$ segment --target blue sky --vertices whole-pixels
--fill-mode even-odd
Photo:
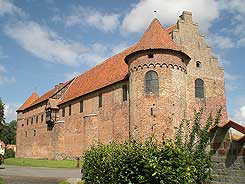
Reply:
[[[165,28],[172,24],[176,23],[179,15],[185,10],[193,12],[193,20],[199,24],[200,31],[206,36],[207,43],[213,48],[213,52],[219,59],[220,64],[225,68],[227,103],[229,118],[237,121],[241,123],[245,123],[245,60],[245,0],[225,0],[221,1],[211,0],[131,0],[116,1],[114,0],[84,0],[80,1],[76,0],[20,0],[0,0],[0,96],[6,105],[6,117],[8,121],[16,118],[15,110],[20,106],[31,93],[36,90],[39,95],[52,88],[58,83],[66,80],[85,71],[99,63],[105,59],[126,48],[137,41],[147,27],[154,16],[152,11],[157,10],[157,16]]]

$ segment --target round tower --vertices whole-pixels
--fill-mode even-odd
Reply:
[[[125,57],[125,61],[128,65],[129,73],[129,108],[130,134],[131,138],[140,140],[155,136],[157,140],[161,140],[163,134],[168,138],[172,138],[175,134],[175,129],[185,116],[186,106],[186,67],[190,59],[190,57],[181,50],[172,40],[169,36],[168,32],[163,28],[158,20],[154,19],[140,40],[135,46],[134,50],[130,54]]]

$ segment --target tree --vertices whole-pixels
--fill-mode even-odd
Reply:
[[[17,121],[15,120],[13,120],[9,123],[4,124],[2,133],[0,137],[2,141],[6,144],[16,144],[16,129]]]
[[[0,135],[2,135],[3,127],[4,129],[5,119],[4,112],[5,110],[5,106],[4,108],[5,105],[2,101],[0,97]]]

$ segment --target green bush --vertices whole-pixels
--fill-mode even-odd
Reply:
[[[109,145],[100,145],[92,148],[84,155],[83,176],[86,183],[99,183],[103,184],[108,183],[136,183],[134,184],[143,183],[171,183],[175,184],[180,183],[194,183],[194,167],[191,158],[185,150],[177,147],[174,144],[170,143],[160,145],[156,145],[152,140],[145,143],[129,142],[122,144],[113,143]]]
[[[200,123],[203,111],[201,110],[200,112],[196,112],[193,122],[187,121],[186,120],[181,123],[177,132],[175,141],[164,141],[160,144],[156,144],[153,138],[143,143],[139,143],[135,141],[127,142],[122,144],[114,143],[107,145],[97,145],[90,148],[84,155],[83,176],[85,183],[98,184],[105,184],[109,183],[114,184],[140,184],[181,184],[202,183],[210,181],[210,158],[206,149],[209,143],[209,136],[208,131],[213,124],[218,124],[220,117],[220,110],[214,122],[211,115],[202,127]]]
[[[14,158],[15,156],[15,151],[11,149],[6,149],[4,157],[5,159],[10,158]]]

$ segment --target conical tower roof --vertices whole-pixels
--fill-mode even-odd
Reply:
[[[139,41],[136,45],[134,52],[141,50],[154,49],[161,48],[163,49],[180,50],[174,42],[169,36],[169,33],[163,28],[158,19],[154,18],[156,19],[153,19],[147,30],[145,32]]]
[[[129,55],[130,57],[133,53],[146,50],[153,49],[161,49],[172,50],[176,51],[181,52],[188,57],[189,57],[184,51],[183,53],[183,48],[179,46],[177,46],[175,42],[171,39],[167,30],[165,30],[161,24],[158,19],[154,18],[151,23],[141,38],[135,46],[134,50],[125,58],[126,63]]]
[[[21,111],[27,108],[28,107],[35,101],[39,98],[38,94],[35,92],[32,93],[32,94],[24,103],[17,111],[17,112],[20,111]]]

